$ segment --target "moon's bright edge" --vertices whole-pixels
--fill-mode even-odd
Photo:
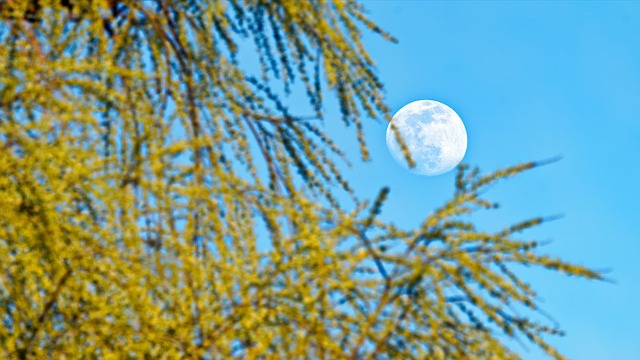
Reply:
[[[417,174],[431,176],[443,174],[451,170],[457,166],[465,155],[467,146],[467,134],[464,124],[456,112],[446,105],[432,100],[419,100],[406,105],[393,116],[386,133],[386,139],[387,145],[394,159],[404,167]],[[398,130],[416,163],[416,168],[410,169],[391,128],[392,124]]]

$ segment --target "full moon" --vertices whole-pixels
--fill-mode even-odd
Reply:
[[[410,103],[401,108],[393,117],[386,132],[386,140],[388,148],[395,160],[405,168],[417,174],[431,176],[443,174],[451,170],[457,166],[465,155],[467,144],[467,134],[464,124],[456,112],[446,105],[432,100],[418,100]],[[410,168],[396,139],[392,126],[396,129],[407,146],[412,158],[416,164],[415,168]]]

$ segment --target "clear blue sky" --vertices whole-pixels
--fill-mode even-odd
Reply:
[[[567,336],[551,341],[571,359],[640,359],[640,239],[638,235],[640,185],[640,2],[441,2],[419,1],[363,1],[373,19],[399,39],[399,44],[386,43],[374,35],[365,38],[387,88],[388,102],[394,112],[412,100],[433,99],[445,103],[458,112],[467,127],[469,146],[464,161],[489,171],[520,162],[563,155],[563,160],[501,183],[489,192],[488,196],[501,202],[503,209],[477,218],[488,226],[500,227],[531,216],[564,214],[564,218],[524,234],[554,241],[542,251],[600,269],[610,269],[608,276],[617,283],[592,282],[539,271],[529,271],[522,274],[538,288],[546,311],[550,312],[567,332]],[[381,186],[390,185],[391,193],[382,215],[400,225],[414,226],[452,194],[454,172],[432,178],[413,175],[396,164],[386,149],[385,138],[386,124],[371,121],[366,129],[374,161],[355,164],[349,172],[358,193],[372,198]],[[527,350],[516,346],[525,359],[544,359],[532,344]]]

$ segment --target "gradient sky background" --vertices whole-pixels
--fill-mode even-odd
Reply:
[[[638,234],[640,189],[640,2],[441,2],[419,1],[364,1],[372,19],[399,39],[399,44],[385,43],[380,37],[367,35],[365,39],[387,88],[388,102],[394,113],[407,103],[421,99],[438,100],[452,107],[463,119],[468,132],[469,146],[464,161],[488,171],[522,162],[563,156],[562,160],[498,184],[488,194],[488,198],[501,202],[501,209],[474,218],[484,226],[496,229],[533,216],[564,214],[563,218],[525,233],[522,237],[553,240],[542,251],[598,269],[609,269],[608,275],[615,283],[591,282],[542,271],[530,270],[520,273],[538,289],[546,311],[552,314],[568,335],[550,339],[571,359],[640,359],[640,240]],[[359,194],[373,198],[381,186],[391,186],[390,197],[381,216],[405,227],[417,226],[424,217],[452,195],[455,171],[436,177],[421,177],[403,170],[388,153],[385,141],[386,123],[369,121],[365,128],[373,158],[369,163],[357,163],[347,172]],[[338,121],[328,121],[340,143],[356,143],[352,132],[345,132]],[[546,359],[532,344],[526,348],[513,344],[525,359]]]

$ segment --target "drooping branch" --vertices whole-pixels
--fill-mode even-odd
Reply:
[[[43,0],[29,0],[25,1],[13,0],[2,0],[0,3],[0,20],[19,21],[25,21],[29,23],[36,24],[40,23],[43,19],[43,13],[47,7],[53,7],[56,2],[52,2]],[[126,11],[127,7],[122,0],[108,0],[108,5],[111,13],[109,17],[102,17],[103,28],[111,38],[115,32],[112,24],[120,15]],[[84,9],[79,8],[77,1],[71,0],[59,0],[57,4],[58,8],[67,12],[69,21],[82,21],[84,16]]]

